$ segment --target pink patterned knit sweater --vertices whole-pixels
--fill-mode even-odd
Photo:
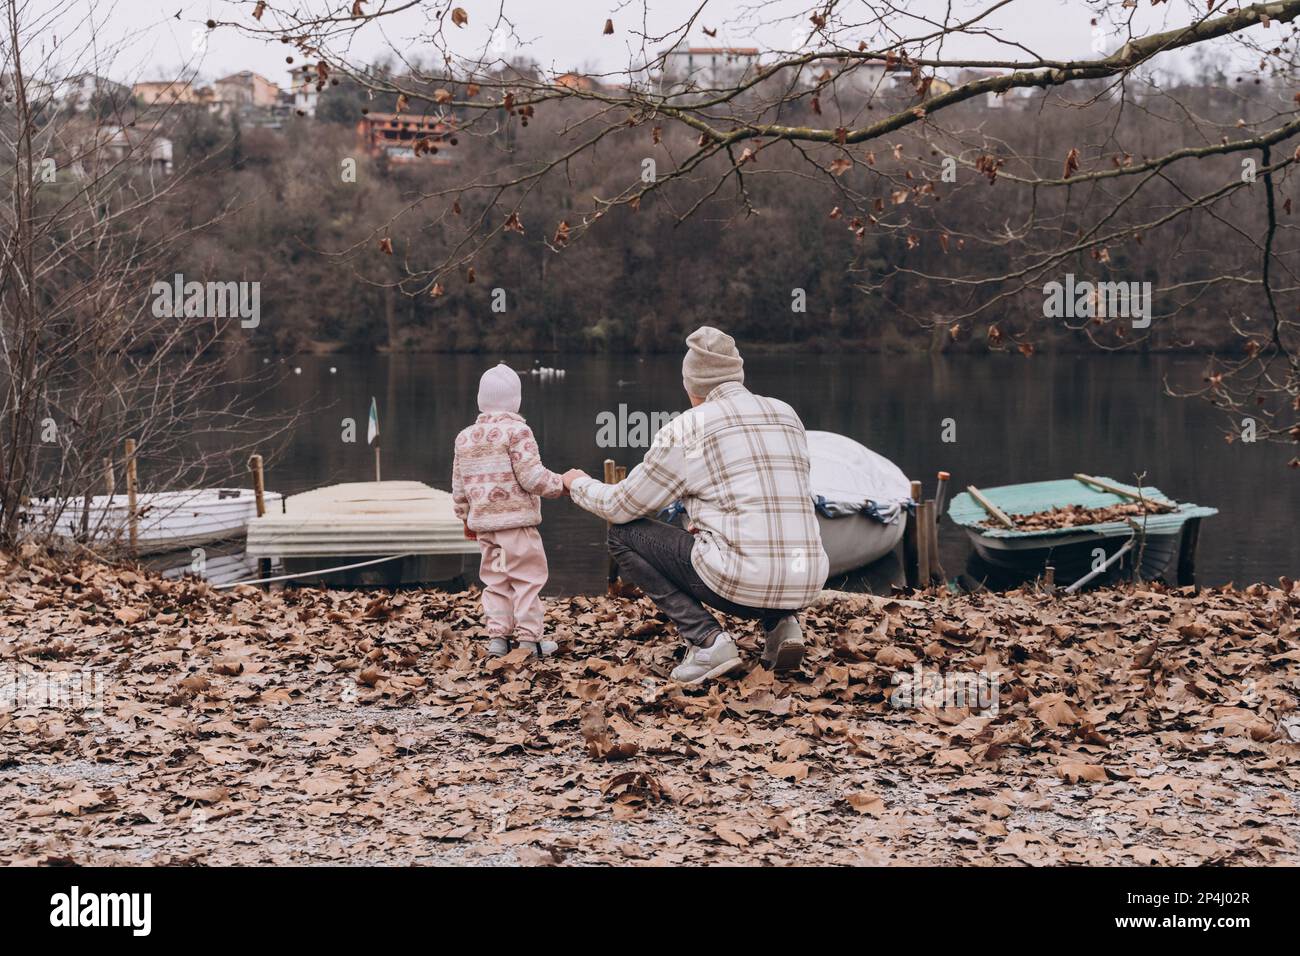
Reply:
[[[452,482],[455,513],[476,533],[535,526],[541,523],[540,497],[557,498],[564,494],[561,476],[544,467],[533,433],[523,417],[511,412],[486,412],[480,414],[473,425],[461,431],[456,438]]]

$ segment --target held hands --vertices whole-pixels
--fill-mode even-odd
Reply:
[[[589,477],[583,470],[574,468],[567,471],[561,476],[566,494],[571,494],[571,489],[573,484],[577,479],[582,478]]]
[[[470,529],[467,524],[464,524],[464,535],[466,539],[471,540],[477,540],[477,536],[475,532]]]

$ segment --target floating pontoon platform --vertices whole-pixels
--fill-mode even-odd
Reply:
[[[347,571],[308,576],[300,580],[347,586],[409,584],[451,580],[461,575],[464,555],[479,554],[479,544],[464,537],[463,525],[454,512],[451,494],[414,481],[380,481],[332,485],[284,498],[282,514],[273,512],[249,522],[247,552],[254,558],[281,558],[287,573],[298,574],[385,558],[394,559]]]

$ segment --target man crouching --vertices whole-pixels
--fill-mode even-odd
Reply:
[[[743,361],[731,336],[706,325],[688,336],[682,381],[693,407],[659,432],[642,462],[619,484],[604,484],[575,469],[563,476],[574,503],[612,523],[608,546],[626,581],[639,587],[674,622],[689,646],[683,662],[672,672],[673,679],[694,685],[730,672],[742,664],[734,642],[705,605],[730,615],[762,621],[766,637],[762,663],[779,671],[797,668],[805,649],[796,612],[810,604],[823,587],[830,567],[822,546],[810,490],[809,461],[804,424],[785,402],[752,394],[744,386]],[[647,517],[680,500],[689,519],[685,529]]]

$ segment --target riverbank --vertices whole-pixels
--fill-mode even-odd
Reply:
[[[1086,339],[1062,338],[1026,350],[1003,340],[991,340],[984,326],[954,337],[948,330],[906,337],[852,339],[812,336],[790,342],[746,341],[746,354],[757,356],[789,356],[809,354],[896,355],[918,355],[937,354],[962,358],[1005,354],[1024,358],[1100,354],[1096,344]],[[502,343],[484,343],[458,348],[447,348],[432,341],[408,340],[397,346],[329,340],[308,340],[291,349],[266,348],[263,353],[287,362],[298,356],[467,355],[498,359],[503,353]],[[1239,357],[1248,353],[1240,338],[1221,343],[1153,343],[1144,339],[1127,347],[1118,342],[1111,350],[1127,355],[1162,355],[1209,359],[1215,356]],[[674,341],[650,347],[621,348],[575,343],[560,345],[539,345],[527,354],[545,356],[579,355],[597,357],[681,356],[682,346]],[[504,352],[508,355],[513,349],[506,345]]]
[[[888,599],[832,594],[806,616],[810,650],[803,672],[784,681],[757,667],[703,689],[685,689],[667,679],[679,646],[648,603],[587,597],[547,599],[548,627],[562,648],[554,660],[486,659],[475,595],[436,592],[214,591],[207,585],[89,564],[56,566],[0,558],[0,662],[6,676],[0,724],[0,863],[154,864],[313,863],[931,863],[1292,864],[1300,862],[1300,723],[1294,706],[1300,673],[1300,585],[1204,589],[1129,588],[1064,598],[1029,592]],[[748,661],[757,660],[757,636],[747,627],[738,637]],[[59,706],[40,707],[32,688],[42,688]]]

